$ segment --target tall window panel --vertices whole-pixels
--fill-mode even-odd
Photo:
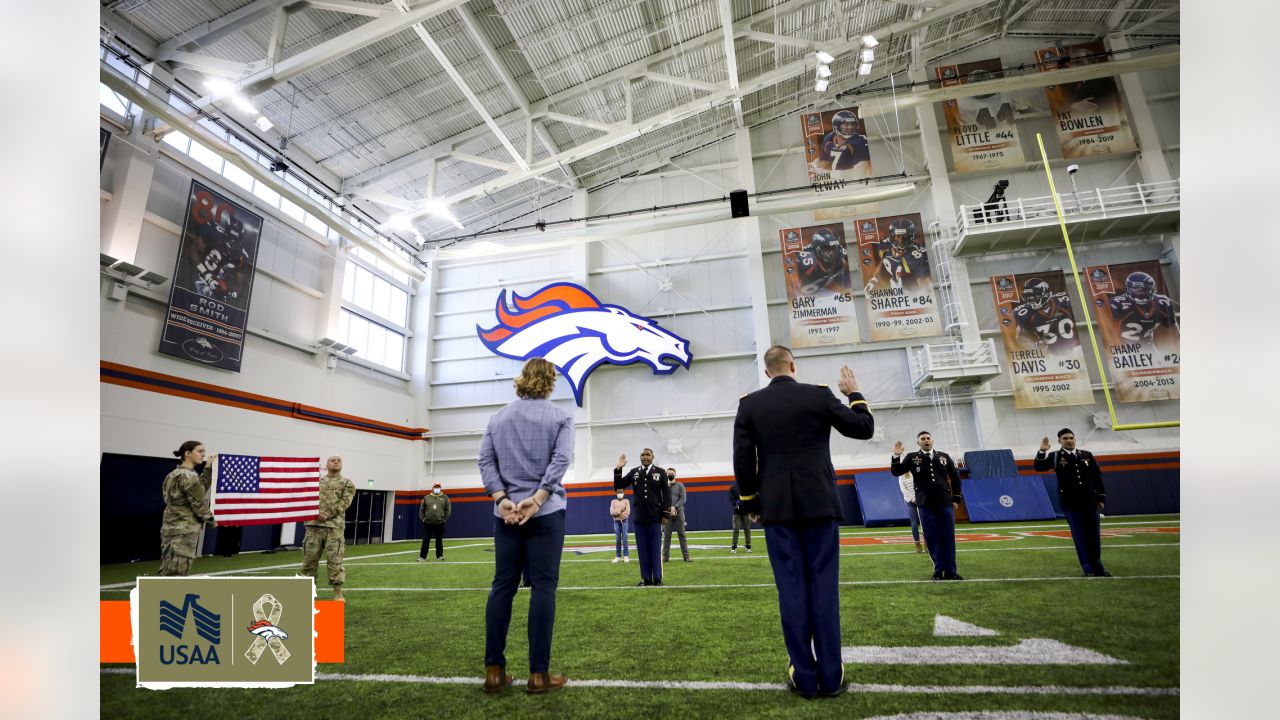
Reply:
[[[337,340],[357,349],[355,356],[365,360],[400,372],[404,371],[410,289],[409,276],[398,272],[369,252],[357,247],[348,253],[343,284],[342,302]]]

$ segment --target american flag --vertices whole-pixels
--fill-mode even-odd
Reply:
[[[216,483],[213,496],[213,512],[216,522],[221,526],[272,524],[312,520],[319,514],[319,489],[320,459],[316,457],[266,457],[218,454],[216,466]]]

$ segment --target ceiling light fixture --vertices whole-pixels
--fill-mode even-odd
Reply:
[[[273,128],[273,124],[265,115],[261,115],[254,120],[255,124],[261,131],[266,132]]]
[[[878,46],[879,42],[874,36],[870,35],[864,35],[862,38],[862,44],[867,48],[874,48]]]
[[[823,78],[829,78],[832,74],[832,73],[828,65],[817,65],[817,73],[818,77]]]
[[[862,50],[861,55],[861,60],[864,62],[873,62],[875,54],[874,50],[869,48]]]
[[[858,72],[859,76],[865,76],[871,74],[872,64],[868,62],[865,62],[860,65]]]
[[[827,90],[829,83],[828,79],[819,78],[816,82],[815,87],[815,91],[820,92],[824,92]]]
[[[222,97],[230,95],[237,91],[236,85],[227,80],[219,78],[205,80],[205,85],[215,97]]]
[[[252,115],[257,115],[258,111],[248,100],[238,93],[230,96],[231,103],[245,113]]]
[[[829,65],[833,63],[835,59],[832,55],[824,51],[819,50],[814,54],[819,63]]]

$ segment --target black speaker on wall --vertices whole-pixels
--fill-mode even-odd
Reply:
[[[731,216],[733,218],[745,217],[749,215],[748,202],[748,194],[746,190],[735,190],[730,192]]]

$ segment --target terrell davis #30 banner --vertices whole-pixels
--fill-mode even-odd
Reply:
[[[804,113],[801,118],[806,150],[806,160],[810,182],[817,183],[836,181],[861,180],[872,176],[872,166],[869,146],[863,121],[858,114],[858,109],[854,107],[818,113]]]
[[[241,366],[244,339],[262,222],[262,218],[198,182],[192,181],[170,296],[167,316],[159,351],[172,356],[238,372]]]
[[[1180,395],[1180,332],[1175,313],[1176,305],[1167,293],[1157,260],[1133,263],[1089,267],[1084,270],[1105,344],[1108,372],[1120,402],[1135,402],[1177,399]]]
[[[859,263],[866,296],[871,341],[942,335],[943,331],[934,295],[926,245],[919,213],[856,221]]]
[[[1015,122],[1012,101],[1006,93],[989,93],[944,101],[943,105],[950,141],[951,151],[956,172],[963,173],[1002,168],[1021,168],[1024,164],[1024,158]],[[938,67],[935,72],[943,87],[984,81],[1004,77],[999,57],[987,60]]]
[[[991,277],[992,290],[1011,375],[1016,407],[1020,409],[1093,404],[1094,400],[1075,323],[1072,301],[1065,291],[1064,277],[1056,272]]]
[[[857,343],[859,338],[854,310],[851,282],[843,226],[841,222],[800,228],[787,228],[779,231],[789,304],[792,347],[799,348]]]
[[[1045,90],[1051,112],[1056,120],[1056,127],[1063,157],[1068,159],[1091,155],[1130,152],[1137,150],[1127,119],[1124,105],[1114,77],[1107,76],[1084,81],[1047,86]],[[1104,44],[1100,40],[1076,45],[1044,48],[1034,52],[1042,72],[1079,65],[1107,62]]]

